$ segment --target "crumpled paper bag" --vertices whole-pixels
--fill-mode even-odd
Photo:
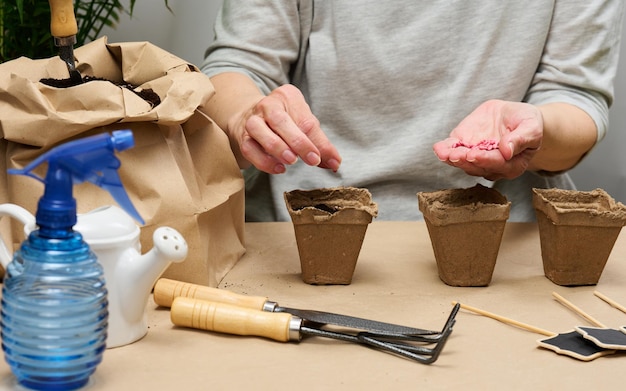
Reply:
[[[68,72],[64,63],[57,57],[40,60],[21,58],[0,65],[0,152],[5,158],[0,163],[0,203],[10,202],[23,206],[34,214],[38,200],[43,193],[43,185],[31,178],[6,174],[7,168],[21,168],[52,147],[69,140],[121,129],[132,129],[135,139],[135,147],[117,154],[122,163],[119,173],[130,199],[146,222],[140,231],[143,253],[152,248],[152,232],[160,226],[169,226],[179,231],[189,244],[189,255],[184,262],[173,265],[164,273],[166,277],[215,287],[244,253],[244,183],[226,135],[201,109],[215,92],[209,79],[193,65],[147,42],[133,42],[110,44],[103,38],[76,49],[77,67],[83,77],[93,76],[107,80],[89,82],[69,88],[50,87],[40,82],[42,78],[68,79]],[[107,192],[89,183],[74,186],[74,193],[80,214],[115,202]],[[162,101],[155,107],[132,91],[114,84],[125,82],[142,89],[151,88]],[[15,224],[9,229],[6,219],[1,219],[2,235],[11,235],[11,243],[21,242],[23,229]]]

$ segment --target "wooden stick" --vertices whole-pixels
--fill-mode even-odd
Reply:
[[[556,333],[541,329],[537,327],[522,323],[509,318],[498,315],[467,305],[461,303],[460,306],[461,308],[475,313],[481,315],[488,317],[506,324],[518,327],[529,331],[547,336],[554,336],[558,334]],[[454,301],[453,305],[457,303]]]
[[[623,306],[611,299],[601,293],[597,291],[594,291],[594,295],[601,299],[610,305],[625,313],[626,313],[626,307]]]
[[[552,296],[560,303],[569,309],[581,316],[596,327],[607,328],[604,325],[586,313],[572,303],[567,300],[557,293],[553,291]]]

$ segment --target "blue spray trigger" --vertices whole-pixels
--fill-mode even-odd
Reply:
[[[43,196],[40,200],[37,212],[37,223],[40,227],[44,226],[53,229],[71,228],[76,223],[76,206],[72,194],[73,185],[88,181],[108,191],[119,205],[128,213],[140,223],[145,223],[133,205],[126,192],[117,171],[121,164],[119,160],[115,155],[115,151],[122,151],[134,146],[134,140],[131,130],[114,131],[111,135],[105,133],[69,142],[53,149],[42,155],[22,169],[10,169],[8,173],[24,175],[34,178],[45,184],[45,191]],[[49,164],[45,180],[31,172],[45,161]]]

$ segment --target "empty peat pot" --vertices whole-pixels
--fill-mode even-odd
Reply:
[[[510,202],[496,190],[479,185],[465,189],[447,189],[438,191],[417,193],[419,208],[424,216],[434,252],[440,279],[445,283],[452,286],[487,286],[491,281],[503,233],[510,209]]]
[[[566,286],[595,285],[599,280],[615,242],[622,228],[626,223],[626,206],[616,201],[603,190],[584,191],[553,189],[533,189],[533,204],[536,214],[540,236],[541,250],[545,276],[556,284]]]
[[[293,223],[302,271],[302,278],[305,283],[318,285],[337,284],[350,285],[368,225],[378,213],[377,204],[372,201],[371,193],[365,189],[350,187],[339,187],[335,188],[323,188],[311,190],[295,190],[284,193],[285,202]]]

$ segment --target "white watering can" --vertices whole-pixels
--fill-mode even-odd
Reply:
[[[117,206],[106,206],[78,216],[74,229],[82,234],[84,239],[96,255],[103,268],[108,292],[109,323],[108,327],[107,348],[122,346],[136,341],[145,336],[148,330],[146,308],[149,296],[154,284],[159,277],[172,262],[182,262],[187,255],[188,249],[186,241],[176,230],[168,227],[161,227],[155,230],[153,237],[154,247],[142,256],[139,238],[140,229],[129,215]],[[25,235],[36,229],[35,217],[25,209],[15,204],[1,204],[0,209],[0,218],[7,215],[23,223]],[[5,270],[12,259],[6,243],[0,237],[0,262]]]

